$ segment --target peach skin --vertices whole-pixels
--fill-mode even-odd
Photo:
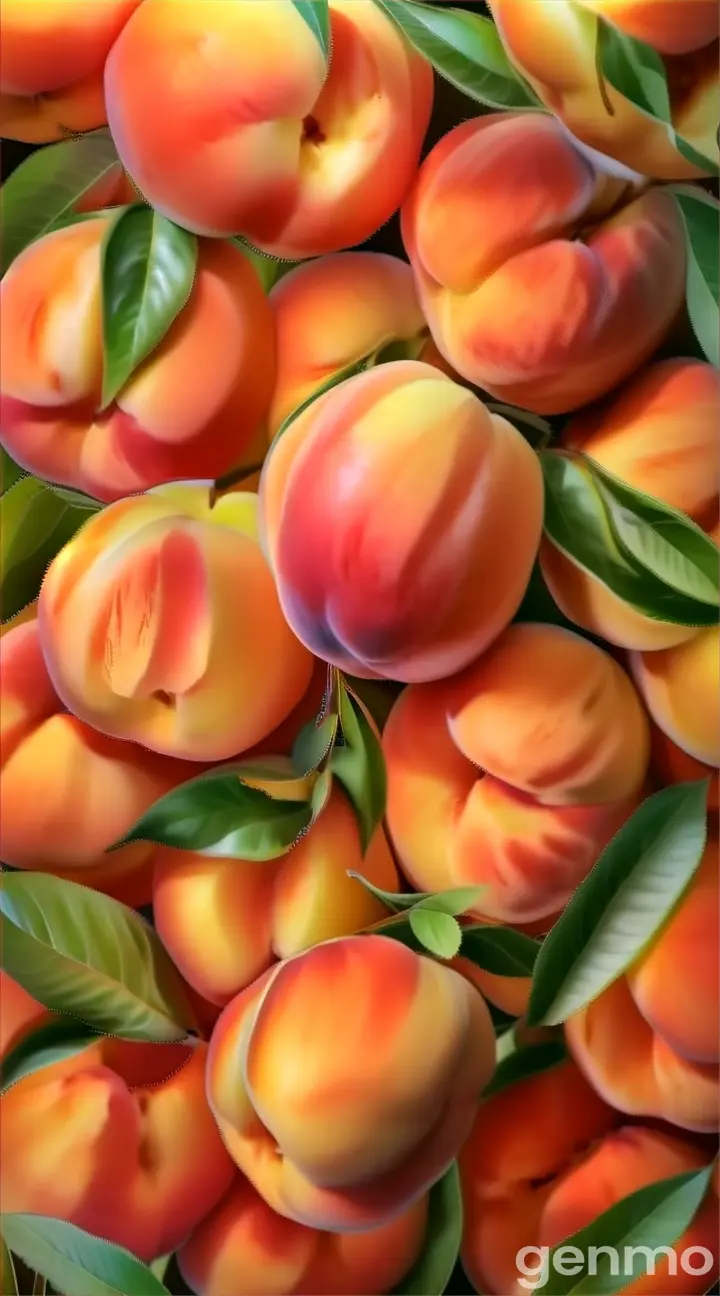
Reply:
[[[718,1131],[720,1116],[720,1043],[718,1025],[720,1010],[718,855],[717,840],[710,839],[699,869],[668,923],[630,970],[566,1023],[567,1040],[577,1062],[597,1091],[617,1108],[635,1116],[656,1117],[686,1129],[704,1132]]]
[[[720,769],[706,765],[691,756],[675,743],[657,725],[651,723],[651,765],[658,787],[662,788],[684,782],[696,782],[708,777],[711,781],[708,802],[709,811],[718,811],[720,807]]]
[[[61,700],[76,717],[114,738],[130,739],[156,752],[193,761],[220,761],[243,752],[269,735],[298,704],[310,683],[314,662],[284,621],[271,575],[257,541],[257,496],[239,491],[222,497],[211,508],[210,483],[174,483],[115,503],[93,515],[50,564],[39,595],[38,616],[41,643],[50,678]]]
[[[711,173],[711,168],[689,161],[677,148],[674,131],[711,162],[717,160],[718,94],[718,7],[714,0],[489,0],[489,6],[509,57],[546,106],[555,113],[580,142],[643,175],[663,180],[691,179]],[[664,57],[672,128],[641,110],[599,74],[597,59],[598,17],[624,35],[642,42]]]
[[[0,22],[0,44],[2,48],[2,68],[0,72],[0,136],[36,144],[60,140],[67,136],[101,127],[106,121],[103,82],[104,65],[111,47],[141,0],[44,0],[40,3],[23,0],[3,0]]]
[[[53,688],[43,657],[35,618],[10,630],[0,645],[0,858],[9,866],[46,872],[88,885],[134,907],[150,903],[155,846],[138,842],[106,855],[107,848],[122,837],[153,803],[195,772],[193,766],[153,754],[137,744],[109,738],[65,711]]]
[[[606,845],[640,800],[649,761],[649,726],[635,689],[621,667],[599,648],[561,627],[529,623],[512,625],[478,661],[454,679],[405,689],[395,704],[382,734],[388,781],[387,826],[403,873],[419,891],[435,891],[467,885],[487,886],[477,917],[517,925],[554,917],[562,909]]]
[[[250,861],[207,858],[162,847],[156,854],[153,903],[154,921],[163,942],[186,980],[204,997],[223,1006],[273,964],[322,941],[357,932],[387,918],[387,909],[356,881],[347,876],[347,869],[359,872],[382,891],[400,891],[398,875],[382,828],[378,829],[366,854],[362,854],[356,817],[339,786],[334,786],[329,801],[319,818],[287,856],[262,864]],[[200,925],[204,934],[200,942],[196,936]]]
[[[631,668],[637,686],[653,719],[666,736],[691,758],[715,769],[720,766],[720,628],[713,627],[696,634],[692,639],[661,651],[631,654]]]
[[[712,365],[693,359],[671,359],[651,364],[605,401],[572,419],[562,438],[566,449],[581,452],[628,485],[687,514],[703,529],[714,537],[718,523],[718,491],[720,483],[720,375]],[[597,580],[579,568],[545,537],[541,543],[540,560],[543,576],[557,604],[570,620],[617,646],[640,651],[670,648],[697,635],[697,629],[652,620],[635,610]]]
[[[16,462],[33,473],[108,502],[172,479],[219,477],[237,464],[259,434],[271,399],[275,360],[274,325],[257,273],[237,245],[210,241],[200,245],[195,281],[186,304],[159,345],[139,367],[108,408],[99,413],[102,370],[101,246],[111,220],[100,216],[49,234],[28,246],[13,263],[0,284],[0,296],[4,325],[0,339],[0,441]]]
[[[462,1264],[472,1284],[489,1296],[520,1296],[527,1287],[520,1278],[540,1280],[538,1249],[553,1247],[592,1222],[616,1202],[651,1183],[703,1167],[711,1156],[674,1132],[639,1125],[619,1127],[619,1116],[595,1094],[571,1060],[518,1082],[484,1102],[460,1158],[464,1213]],[[667,1261],[659,1258],[656,1270],[622,1289],[637,1296],[687,1296],[703,1293],[713,1280],[709,1273],[692,1279],[678,1267],[678,1275],[669,1274]],[[676,1247],[707,1246],[717,1259],[717,1200],[713,1191]],[[523,1269],[519,1262],[524,1248],[532,1252]]]
[[[0,1169],[0,1192],[4,1211],[41,1214],[64,1220],[125,1247],[147,1262],[176,1249],[226,1192],[234,1177],[234,1167],[222,1144],[203,1093],[207,1047],[127,1042],[111,1037],[98,1037],[85,1051],[42,1068],[11,1086],[0,1098],[3,1153]],[[3,977],[0,1011],[17,1021],[24,1011]]]
[[[331,54],[328,69],[318,37],[289,0],[144,0],[116,43],[106,65],[105,82],[109,124],[123,164],[151,205],[184,227],[211,236],[242,235],[261,251],[290,260],[337,251],[366,240],[397,211],[413,178],[431,112],[434,76],[430,65],[412,50],[390,18],[369,0],[330,0]],[[166,111],[156,111],[159,96]]]
[[[474,394],[428,364],[398,360],[366,371],[332,388],[300,414],[274,444],[264,465],[260,489],[263,544],[272,567],[285,617],[299,638],[318,656],[356,676],[413,682],[446,677],[471,662],[507,626],[522,600],[537,551],[542,523],[543,491],[539,460],[519,432],[502,417],[490,413]]]
[[[186,1283],[197,1296],[289,1296],[379,1296],[393,1290],[409,1271],[421,1251],[427,1219],[427,1197],[420,1198],[415,1204],[387,1224],[368,1232],[336,1234],[308,1227],[288,1219],[271,1209],[248,1181],[239,1176],[227,1196],[201,1224],[178,1254],[179,1268]]]
[[[402,212],[402,232],[424,314],[440,352],[461,376],[499,399],[544,415],[571,411],[603,395],[650,357],[668,332],[682,306],[685,290],[685,235],[673,196],[658,189],[639,194],[628,182],[610,174],[601,161],[590,161],[552,115],[532,112],[502,112],[464,122],[447,133],[425,159]]]
[[[270,1208],[302,1225],[341,1233],[358,1232],[388,1224],[418,1201],[451,1164],[470,1130],[481,1092],[495,1069],[495,1039],[489,1013],[480,993],[457,972],[383,935],[354,935],[319,944],[273,968],[224,1008],[211,1038],[207,1075],[208,1097],[227,1149]],[[302,1067],[287,1065],[302,1049]]]

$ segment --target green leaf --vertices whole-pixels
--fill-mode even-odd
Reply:
[[[705,356],[715,366],[720,365],[720,206],[710,194],[697,187],[676,185],[669,188],[679,207],[685,228],[687,256],[686,287],[686,299],[688,314],[693,330]]]
[[[133,1040],[164,1042],[183,1040],[194,1024],[181,979],[154,930],[133,910],[90,888],[45,874],[16,872],[4,875],[0,898],[0,922],[4,969],[46,1008],[71,1015],[95,1030]]]
[[[15,1267],[11,1253],[4,1239],[0,1233],[0,1270],[1,1290],[4,1296],[19,1296],[19,1289]]]
[[[532,976],[541,945],[538,941],[512,928],[497,926],[476,925],[463,927],[462,956],[484,970],[496,975],[518,978]]]
[[[329,59],[331,41],[329,7],[328,0],[293,0],[294,5],[320,44],[325,60]]]
[[[701,1170],[688,1172],[647,1185],[616,1203],[586,1227],[573,1234],[551,1250],[548,1259],[548,1283],[542,1287],[543,1296],[569,1296],[576,1293],[583,1296],[611,1296],[626,1289],[637,1278],[652,1271],[653,1253],[661,1247],[672,1248],[690,1226],[706,1194],[714,1167],[713,1163]],[[565,1251],[563,1270],[576,1269],[574,1274],[558,1272],[558,1253]],[[577,1248],[576,1256],[567,1255],[567,1248]],[[602,1251],[598,1254],[598,1248],[608,1248],[611,1252]],[[613,1274],[613,1266],[621,1272]]]
[[[554,434],[552,426],[544,419],[534,413],[508,405],[491,402],[484,402],[491,413],[501,416],[515,427],[536,450],[545,449],[553,439]]]
[[[416,905],[420,900],[429,898],[433,893],[397,893],[384,891],[377,887],[362,875],[352,870],[347,870],[347,876],[361,883],[369,892],[389,909],[391,913],[398,913],[404,910],[408,910]]]
[[[232,858],[261,861],[277,858],[286,853],[312,822],[312,810],[308,802],[272,797],[265,792],[245,785],[233,766],[224,765],[182,784],[156,802],[112,849],[137,841],[147,841],[191,851],[213,858]]]
[[[620,598],[647,617],[673,624],[703,627],[717,624],[717,609],[695,597],[679,592],[635,559],[630,551],[621,541],[613,525],[609,509],[597,480],[593,476],[596,467],[584,457],[552,451],[544,451],[539,454],[545,485],[544,531],[549,540],[581,569],[593,576]],[[665,507],[659,502],[654,502],[660,511]]]
[[[461,948],[462,930],[456,918],[446,913],[434,909],[422,908],[418,905],[408,911],[408,921],[413,932],[424,948],[437,957],[447,960],[457,956]]]
[[[483,1099],[487,1099],[518,1082],[557,1066],[568,1058],[567,1051],[564,1042],[560,1040],[551,1040],[518,1049],[500,1061],[491,1080],[483,1091]]]
[[[25,471],[12,459],[4,447],[0,446],[0,493],[4,494],[8,490],[21,478],[25,475]]]
[[[361,844],[364,853],[384,816],[387,792],[387,782],[384,758],[380,743],[359,702],[341,678],[339,682],[339,713],[340,731],[331,754],[329,768],[347,794],[354,808],[359,825]]]
[[[145,1264],[127,1250],[61,1220],[39,1215],[4,1213],[0,1219],[3,1235],[7,1245],[31,1268],[41,1273],[56,1290],[78,1296],[168,1296],[167,1289]]]
[[[406,1277],[393,1290],[390,1296],[442,1296],[446,1289],[458,1258],[462,1236],[463,1214],[458,1165],[454,1162],[429,1192],[428,1219],[424,1244],[420,1255]]]
[[[473,100],[497,109],[543,109],[541,104],[530,87],[522,80],[506,54],[496,28],[492,21],[477,14],[446,7],[441,8],[408,0],[376,0],[398,26],[415,49],[426,58],[440,75]]]
[[[45,484],[31,476],[23,476],[3,494],[0,512],[0,606],[3,620],[9,619],[24,608],[37,597],[48,565],[88,518],[87,511],[70,505]]]
[[[487,890],[487,886],[474,886],[455,888],[432,894],[425,895],[417,898],[415,909],[428,910],[454,916],[464,915],[476,907]]]
[[[358,698],[372,717],[381,733],[382,732],[395,702],[405,686],[400,684],[389,681],[364,680],[353,676],[345,676],[346,680],[351,690]]]
[[[147,206],[134,205],[123,212],[110,227],[102,247],[103,359],[102,409],[107,408],[138,367],[160,343],[187,302],[194,283],[198,246],[196,237]]]
[[[372,367],[387,363],[410,360],[417,361],[428,342],[429,334],[425,333],[409,339],[398,338],[381,345],[373,355],[368,367]]]
[[[8,267],[25,247],[55,227],[62,219],[72,213],[78,202],[120,162],[109,131],[103,130],[67,140],[37,150],[15,169],[0,191],[0,272],[4,274]]]
[[[301,776],[307,775],[325,762],[334,746],[339,726],[339,717],[335,714],[328,714],[319,723],[311,722],[303,727],[293,747],[292,756],[293,766]]]
[[[97,512],[106,506],[100,501],[88,495],[47,481],[46,486],[58,497],[75,508],[87,512]]]
[[[45,1067],[83,1052],[100,1038],[98,1031],[92,1031],[82,1023],[70,1017],[62,1016],[40,1026],[22,1039],[0,1062],[0,1091],[4,1091],[25,1077]]]
[[[537,958],[527,1017],[530,1024],[560,1024],[593,1000],[639,957],[665,923],[688,886],[702,858],[707,834],[707,802],[709,783],[705,781],[673,785],[649,797],[615,835],[586,879],[580,884],[563,913],[546,938]]]

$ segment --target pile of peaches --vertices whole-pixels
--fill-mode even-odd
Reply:
[[[382,1296],[542,1292],[705,1294],[718,1279],[720,595],[720,378],[717,325],[718,8],[715,0],[492,0],[459,8],[420,0],[5,0],[0,7],[0,135],[35,146],[3,185],[0,304],[0,598],[0,923],[1,1296],[49,1290],[64,1296]],[[622,1249],[626,1239],[668,1252],[617,1274],[587,1268],[588,1240]],[[579,1247],[580,1265],[531,1279],[522,1255],[549,1256],[568,1241]],[[398,255],[377,248],[395,229]]]

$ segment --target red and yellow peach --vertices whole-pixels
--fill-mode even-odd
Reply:
[[[716,769],[720,766],[720,628],[714,627],[695,634],[691,639],[661,651],[632,653],[631,666],[636,684],[654,721],[670,740],[694,760]]]

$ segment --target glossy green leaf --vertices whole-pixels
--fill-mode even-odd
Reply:
[[[404,1280],[393,1289],[392,1296],[442,1296],[446,1289],[458,1258],[462,1236],[463,1214],[458,1166],[454,1162],[446,1173],[431,1189],[429,1199],[428,1220],[423,1250]]]
[[[533,938],[512,928],[499,926],[472,925],[463,928],[462,956],[482,969],[495,975],[520,978],[532,976],[541,945]]]
[[[438,73],[463,93],[478,102],[497,109],[543,109],[531,88],[522,80],[507,56],[494,23],[490,19],[446,6],[438,7],[412,0],[376,0],[398,26],[415,49],[428,60]]]
[[[225,765],[184,783],[157,801],[116,846],[135,841],[147,841],[191,851],[213,858],[232,858],[260,861],[277,858],[287,852],[313,820],[309,802],[270,796],[266,792],[243,783],[234,766]]]
[[[103,362],[102,408],[107,408],[139,366],[161,342],[187,302],[193,287],[198,246],[196,237],[149,207],[137,204],[124,211],[114,222],[104,240],[102,250]]]
[[[3,620],[8,620],[37,597],[48,565],[88,518],[87,511],[70,505],[45,484],[30,476],[23,476],[3,494],[0,512],[0,609]]]
[[[541,1289],[544,1296],[611,1296],[626,1289],[636,1278],[653,1271],[654,1253],[661,1247],[672,1248],[690,1226],[706,1194],[714,1166],[706,1167],[649,1184],[616,1203],[586,1227],[567,1238],[551,1250],[548,1259],[548,1282]],[[560,1266],[557,1261],[559,1252],[564,1252],[565,1263]],[[569,1248],[574,1248],[575,1254],[568,1254]]]
[[[294,5],[318,41],[326,61],[329,59],[331,42],[329,5],[327,0],[293,0]]]
[[[327,760],[334,746],[339,726],[339,717],[335,714],[329,714],[319,723],[311,722],[303,727],[293,747],[292,762],[299,775],[306,775],[320,766]]]
[[[39,1215],[4,1213],[0,1218],[3,1235],[7,1245],[32,1269],[39,1271],[52,1285],[55,1290],[77,1296],[168,1296],[167,1289],[145,1264],[127,1250],[61,1220]]]
[[[4,447],[0,446],[0,494],[3,494],[21,478],[25,475],[25,471],[12,459]]]
[[[408,913],[408,922],[414,934],[426,950],[437,957],[448,960],[457,956],[460,951],[462,938],[462,930],[456,918],[442,911],[415,906]]]
[[[0,1233],[0,1288],[3,1296],[19,1296],[19,1289],[16,1271],[13,1258],[4,1239]]]
[[[45,1067],[83,1052],[99,1039],[99,1034],[73,1018],[63,1015],[40,1026],[21,1039],[0,1062],[0,1090],[4,1091],[25,1077]]]
[[[164,1042],[182,1040],[195,1025],[181,979],[154,930],[133,910],[90,888],[45,874],[16,872],[5,874],[0,892],[0,924],[4,969],[46,1008],[70,1015],[95,1030],[135,1040]]]
[[[358,822],[363,853],[367,848],[385,813],[387,790],[386,770],[381,744],[358,700],[341,679],[339,687],[339,714],[340,730],[331,754],[329,768],[343,787],[353,806]]]
[[[88,192],[120,164],[110,132],[104,129],[36,150],[16,168],[0,190],[0,272],[4,273],[12,262],[26,246],[54,228],[63,218],[72,216],[73,210]]]
[[[105,505],[100,501],[86,494],[47,481],[46,485],[53,493],[66,503],[77,509],[88,513],[100,511]]]
[[[453,916],[461,916],[477,908],[487,889],[484,885],[449,889],[441,892],[428,894],[418,898],[414,909],[429,910]]]
[[[707,836],[707,803],[709,780],[670,786],[648,798],[615,835],[586,879],[582,882],[544,942],[536,962],[528,1012],[529,1024],[560,1024],[593,1000],[638,958],[668,918],[690,882],[702,858]]]
[[[677,185],[670,188],[678,205],[685,226],[687,255],[686,286],[686,301],[689,318],[696,337],[708,361],[716,366],[720,365],[720,206],[715,198],[696,186]]]
[[[517,1049],[500,1061],[491,1080],[483,1091],[483,1098],[486,1099],[521,1081],[541,1073],[558,1065],[567,1059],[567,1049],[561,1040],[551,1040]]]
[[[408,910],[416,905],[421,899],[428,898],[433,893],[397,893],[385,891],[377,887],[362,875],[349,869],[347,875],[361,884],[376,898],[381,901],[391,913],[398,913]]]

